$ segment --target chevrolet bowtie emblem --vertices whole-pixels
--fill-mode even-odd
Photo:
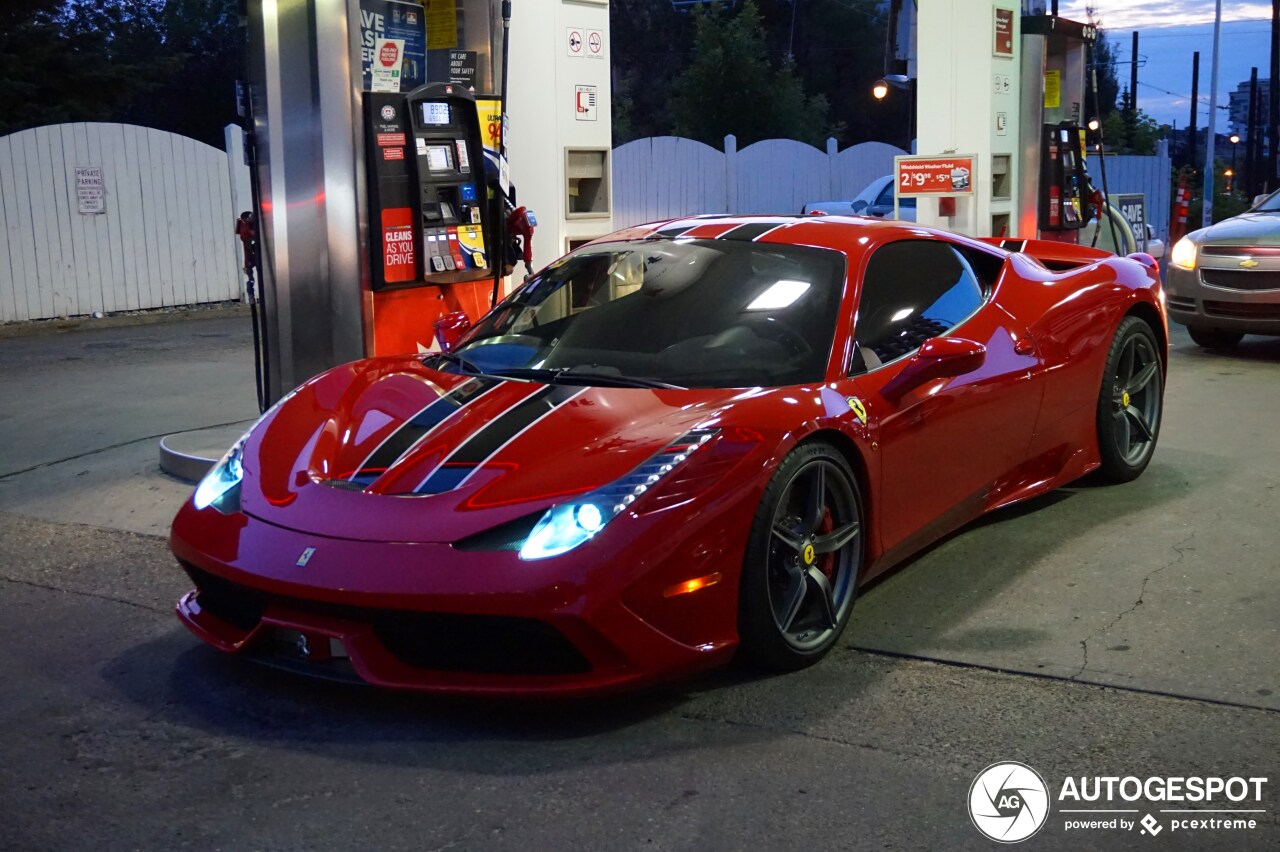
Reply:
[[[1239,266],[1245,268],[1251,269],[1259,265],[1259,261],[1246,257],[1244,260],[1240,261]]]

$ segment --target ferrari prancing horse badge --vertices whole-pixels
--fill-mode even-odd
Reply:
[[[865,406],[859,398],[851,396],[847,398],[848,405],[858,421],[865,425],[867,422],[867,416]]]

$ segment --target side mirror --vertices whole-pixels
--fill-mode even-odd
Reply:
[[[959,376],[978,370],[985,363],[986,349],[982,344],[962,338],[940,337],[927,340],[907,362],[895,378],[889,381],[880,392],[889,401],[896,401],[912,390],[932,380]]]
[[[1269,197],[1269,193],[1265,193],[1256,196],[1252,199],[1251,208],[1256,208],[1265,200]]]
[[[453,311],[442,316],[434,322],[434,333],[442,351],[449,352],[472,326],[470,318],[463,311]]]
[[[856,214],[860,213],[869,206],[867,201],[863,200],[859,200],[852,203],[851,206],[852,211]]]

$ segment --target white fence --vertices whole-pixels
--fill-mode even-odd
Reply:
[[[616,148],[613,155],[615,222],[619,227],[701,213],[798,213],[806,202],[851,199],[876,178],[892,173],[894,156],[907,152],[879,142],[862,143],[838,152],[835,140],[828,139],[826,153],[794,140],[764,140],[738,151],[732,134],[725,139],[725,151],[680,137],[653,137],[633,141]],[[1170,162],[1165,141],[1156,156],[1108,156],[1106,162],[1109,193],[1141,193],[1146,196],[1147,218],[1161,238],[1167,240],[1170,205]],[[1088,162],[1095,185],[1101,186],[1100,166],[1095,155]]]
[[[1106,161],[1108,191],[1112,195],[1130,193],[1141,193],[1145,195],[1147,222],[1152,225],[1158,238],[1168,241],[1171,204],[1171,166],[1167,142],[1163,140],[1159,144],[1158,154],[1152,156],[1108,155]],[[1096,186],[1101,187],[1101,176],[1096,156],[1091,156],[1088,161],[1090,173]]]
[[[34,128],[0,138],[0,322],[238,299],[241,287],[227,153],[189,138],[139,126],[109,123],[75,123]]]
[[[894,156],[906,154],[901,149],[879,142],[861,143],[840,152],[834,139],[828,139],[826,152],[794,140],[764,140],[737,151],[735,136],[726,136],[724,152],[696,141],[677,137],[653,137],[632,141],[613,150],[614,220],[618,227],[700,213],[798,213],[806,202],[852,198],[874,179],[892,172]]]

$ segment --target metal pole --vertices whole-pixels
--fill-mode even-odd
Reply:
[[[500,11],[502,23],[501,67],[499,99],[501,107],[499,138],[499,173],[506,162],[508,99],[510,28],[512,9],[511,0],[503,0]],[[493,253],[494,259],[494,276],[491,297],[491,306],[496,306],[499,299],[507,252],[507,243],[509,239],[506,228],[505,204],[498,204],[498,208],[501,212],[495,225],[497,237]]]
[[[1200,54],[1197,50],[1193,55],[1192,83],[1190,105],[1190,120],[1188,128],[1188,162],[1194,172],[1196,161],[1196,147],[1198,94]]]
[[[1216,118],[1220,49],[1222,0],[1215,0],[1215,17],[1212,60],[1211,64],[1210,99],[1206,143],[1202,221],[1202,227],[1207,227],[1213,223],[1214,173]]]
[[[1136,126],[1137,108],[1138,61],[1139,37],[1139,31],[1133,31],[1132,36],[1132,53],[1130,83],[1130,119]]]
[[[1258,193],[1259,179],[1259,159],[1260,149],[1257,136],[1257,124],[1259,104],[1258,89],[1258,70],[1256,66],[1251,69],[1249,104],[1247,115],[1246,134],[1246,167],[1248,179],[1245,184],[1246,194],[1250,199]]]
[[[1266,190],[1272,190],[1280,185],[1280,42],[1280,0],[1272,0],[1272,16],[1269,95],[1269,155],[1266,172],[1268,183]]]

